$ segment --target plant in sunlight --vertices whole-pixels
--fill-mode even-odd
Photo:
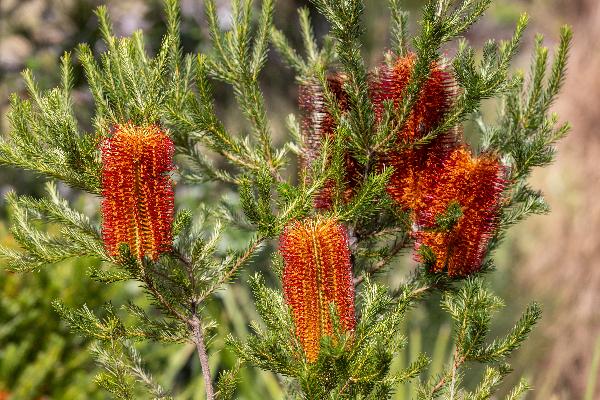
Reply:
[[[362,0],[311,0],[331,28],[324,40],[315,39],[308,9],[298,10],[305,51],[294,50],[286,36],[273,25],[274,1],[231,0],[231,25],[221,25],[214,0],[204,1],[211,46],[206,53],[184,54],[180,42],[178,1],[164,0],[168,29],[157,52],[150,56],[141,31],[124,38],[115,38],[105,6],[96,10],[106,48],[97,55],[84,43],[75,51],[94,100],[93,133],[80,130],[71,96],[73,78],[71,54],[62,57],[62,86],[42,91],[29,71],[23,73],[29,96],[11,96],[10,132],[0,142],[0,163],[32,171],[49,181],[44,199],[8,193],[12,233],[20,249],[0,247],[0,255],[8,270],[19,272],[39,271],[68,258],[95,257],[90,276],[107,286],[122,281],[137,281],[153,304],[150,309],[136,305],[70,308],[57,298],[53,307],[69,327],[93,342],[91,352],[102,369],[95,383],[119,399],[174,398],[178,393],[160,385],[160,369],[151,372],[135,342],[190,343],[200,363],[206,398],[235,398],[241,364],[275,372],[289,399],[385,399],[411,381],[418,382],[417,398],[490,399],[511,370],[507,359],[522,344],[542,313],[533,302],[504,336],[490,339],[490,324],[503,303],[485,286],[486,275],[494,270],[492,256],[508,227],[530,215],[548,212],[543,196],[526,183],[532,169],[552,162],[555,143],[570,130],[549,110],[563,83],[572,31],[564,26],[552,65],[548,69],[548,51],[537,38],[530,75],[510,70],[528,20],[524,14],[518,21],[513,37],[506,41],[487,40],[482,50],[475,49],[462,37],[489,7],[491,0],[427,0],[417,32],[409,36],[408,17],[397,0],[389,0],[392,42],[377,66],[369,67],[361,55],[364,5]],[[207,302],[259,253],[275,246],[268,267],[277,280],[255,273],[249,282],[262,321],[245,321],[253,330],[249,336],[224,338],[239,360],[237,367],[226,371],[209,363],[215,324],[206,310]],[[439,307],[453,324],[454,354],[438,375],[419,381],[429,366],[427,354],[420,354],[405,368],[390,368],[407,342],[400,329],[411,308],[437,291],[441,296]],[[289,141],[278,147],[260,82],[271,44],[294,71],[299,89],[299,114],[288,116]],[[179,187],[202,187],[215,182],[236,192],[216,205],[197,200],[195,210],[182,209],[177,201]],[[235,133],[216,115],[212,87],[215,80],[230,87],[245,124]],[[417,265],[399,288],[392,289],[375,279],[378,273],[391,269],[403,250],[411,251]],[[102,199],[96,214],[88,215],[61,196],[54,180]],[[462,378],[476,362],[485,368],[478,385],[470,388]],[[249,235],[243,249],[228,248],[227,237],[240,229]],[[476,122],[478,143],[468,143],[461,132],[466,121]],[[481,103],[496,98],[495,119],[482,116]],[[523,380],[507,396],[516,400],[529,388]],[[455,42],[457,51],[450,57],[440,49]],[[292,176],[297,161],[299,177]]]

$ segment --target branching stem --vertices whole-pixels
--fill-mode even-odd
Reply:
[[[202,373],[205,385],[206,395],[206,400],[214,400],[215,396],[210,369],[208,361],[208,356],[206,348],[205,341],[200,319],[194,311],[193,317],[188,322],[192,330],[194,344],[195,344],[198,356],[201,366]]]
[[[238,270],[254,253],[254,252],[265,239],[263,236],[254,242],[241,256],[237,261],[233,267],[214,284],[211,287],[206,293],[198,298],[196,302],[200,303],[206,299],[206,297],[219,287],[230,279]]]
[[[355,287],[364,281],[367,277],[372,275],[378,272],[386,266],[405,246],[406,242],[404,238],[400,240],[397,240],[390,252],[387,256],[376,263],[367,271],[362,275],[354,279],[354,283]]]

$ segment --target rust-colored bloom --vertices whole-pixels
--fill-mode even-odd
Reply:
[[[158,125],[137,126],[131,123],[114,126],[111,135],[101,142],[102,164],[102,215],[103,219],[102,232],[105,245],[110,255],[118,255],[120,243],[127,243],[133,256],[140,259],[146,256],[156,260],[161,253],[170,251],[172,243],[172,227],[174,208],[174,194],[172,180],[168,173],[174,168],[172,160],[174,149],[173,142]]]
[[[398,135],[398,140],[402,142],[411,142],[420,138],[437,126],[452,104],[455,89],[455,85],[451,72],[436,63],[432,63],[428,80],[423,83],[419,95],[403,128]],[[384,113],[384,101],[393,100],[395,108],[400,107],[403,99],[403,92],[408,84],[416,62],[416,56],[413,52],[403,57],[398,57],[392,66],[383,65],[373,85],[373,100],[376,115],[379,121]]]
[[[320,155],[323,139],[333,139],[337,126],[331,111],[328,106],[322,86],[318,82],[314,81],[300,86],[299,105],[303,112],[302,133],[305,146],[300,160],[301,170],[305,172]],[[352,197],[355,188],[360,181],[359,164],[351,155],[345,154],[345,179],[346,187],[343,194],[344,201],[349,201]],[[327,80],[328,89],[335,98],[340,111],[345,112],[349,110],[348,97],[343,88],[344,79],[343,75],[330,75]],[[334,185],[334,181],[327,181],[320,193],[316,195],[313,206],[317,209],[328,209],[332,207]]]
[[[437,272],[447,270],[449,276],[465,276],[480,269],[490,239],[497,227],[503,189],[506,185],[504,169],[495,155],[487,154],[474,158],[466,147],[459,147],[452,152],[441,168],[431,168],[423,179],[427,187],[422,189],[425,193],[422,204],[416,211],[416,223],[419,228],[415,235],[418,260],[428,263],[433,271]],[[449,226],[440,226],[440,221],[447,218],[452,205],[460,207],[461,215]]]
[[[333,302],[339,315],[341,327],[347,331],[353,331],[355,326],[354,303],[354,289],[347,232],[343,226],[333,219],[320,217],[316,217],[290,223],[285,229],[280,239],[280,250],[285,263],[283,278],[283,286],[286,301],[292,309],[297,335],[303,347],[308,361],[313,363],[318,358],[321,338],[332,334],[333,329],[328,305]]]
[[[422,196],[419,181],[425,167],[434,163],[441,163],[455,145],[456,140],[450,132],[440,135],[429,144],[418,147],[410,146],[416,141],[422,138],[439,124],[453,102],[454,96],[454,83],[451,73],[434,62],[431,68],[429,77],[422,86],[421,91],[403,127],[396,138],[397,144],[402,149],[380,156],[383,163],[394,167],[394,173],[391,178],[388,187],[388,194],[405,210],[417,208]],[[398,57],[393,66],[383,66],[375,83],[373,93],[376,114],[378,121],[382,118],[384,109],[383,105],[385,100],[393,100],[395,107],[400,107],[403,97],[403,91],[408,84],[416,61],[416,56],[412,53],[404,57]]]

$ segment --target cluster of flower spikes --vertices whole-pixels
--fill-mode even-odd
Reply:
[[[450,72],[434,63],[407,120],[396,138],[398,150],[381,156],[382,165],[388,164],[394,167],[394,173],[390,180],[387,190],[391,198],[404,210],[411,211],[417,228],[414,234],[417,260],[427,263],[434,272],[446,271],[451,276],[465,276],[477,271],[481,266],[488,243],[496,228],[502,193],[505,186],[504,169],[497,158],[491,154],[485,154],[477,158],[449,132],[438,135],[430,143],[418,146],[411,146],[437,126],[452,105],[456,91],[454,81]],[[414,53],[397,58],[393,65],[382,67],[376,87],[374,101],[377,118],[382,120],[384,100],[393,100],[396,108],[401,104],[403,91],[409,82],[416,60]],[[439,226],[453,204],[459,207],[460,214],[451,226]]]
[[[321,337],[332,335],[333,327],[330,315],[329,304],[334,302],[341,328],[350,333],[355,327],[354,290],[348,236],[345,228],[334,219],[318,216],[298,221],[294,221],[287,225],[280,238],[280,251],[284,260],[283,285],[286,302],[292,310],[297,336],[309,362],[315,362],[319,355]]]
[[[376,156],[378,169],[388,165],[393,167],[394,171],[387,188],[388,194],[404,210],[412,213],[417,228],[414,235],[416,239],[417,259],[423,261],[424,250],[429,250],[435,261],[428,260],[434,271],[448,271],[448,275],[466,275],[477,270],[481,265],[485,249],[496,226],[502,191],[506,184],[503,179],[504,171],[499,161],[489,153],[474,159],[452,131],[442,133],[426,144],[415,145],[421,139],[438,126],[453,103],[456,92],[455,83],[450,70],[434,62],[409,115],[395,138],[395,149]],[[377,123],[382,123],[385,102],[391,100],[396,110],[401,106],[404,91],[409,83],[416,61],[416,55],[411,53],[382,66],[375,72],[370,74],[370,95],[373,102]],[[335,121],[328,109],[320,85],[309,85],[301,88],[300,104],[306,114],[302,125],[306,146],[304,168],[318,156],[323,137],[335,135]],[[348,111],[348,100],[343,88],[344,76],[334,75],[328,79],[329,89],[339,102],[340,112]],[[349,188],[345,194],[346,200],[350,199],[359,181],[360,174],[357,161],[348,158],[346,164],[346,180]],[[451,203],[459,204],[462,215],[453,227],[447,227],[445,232],[436,227],[437,219],[443,217]],[[315,201],[315,208],[331,208],[331,186],[326,186]]]
[[[173,159],[174,147],[172,140],[158,125],[137,126],[130,122],[122,125],[115,125],[111,130],[110,135],[101,141],[102,177],[102,235],[108,253],[114,256],[119,255],[119,246],[123,243],[128,245],[132,255],[139,260],[146,256],[156,260],[160,254],[171,251],[172,241],[172,227],[174,212],[174,196],[173,185],[169,172],[174,169]]]
[[[299,90],[299,107],[304,112],[301,126],[304,145],[303,153],[300,160],[301,171],[307,171],[315,160],[319,157],[323,140],[328,139],[333,139],[337,125],[334,117],[327,104],[326,96],[320,83],[313,80],[301,86]],[[349,201],[360,181],[359,164],[350,154],[345,154],[345,180],[346,186],[342,195],[344,201]],[[340,112],[348,112],[348,96],[343,87],[345,78],[340,73],[327,77],[327,89],[336,100]],[[314,205],[315,209],[330,209],[333,201],[334,182],[330,180],[325,183],[321,191],[315,196]]]
[[[441,164],[429,165],[421,176],[420,203],[414,211],[415,221],[418,228],[414,234],[417,260],[426,263],[433,272],[447,271],[449,276],[465,276],[480,270],[490,240],[498,226],[498,216],[502,201],[502,192],[506,186],[505,169],[495,155],[489,153],[474,157],[466,146],[457,146]],[[452,206],[459,207],[460,213],[450,217]]]

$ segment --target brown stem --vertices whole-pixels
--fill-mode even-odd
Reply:
[[[454,385],[456,374],[459,367],[466,361],[464,356],[459,357],[459,353],[458,348],[456,348],[453,356],[454,360],[451,374],[450,376],[452,385]],[[444,375],[432,390],[431,394],[435,394],[438,391],[442,389],[447,382],[449,375]]]
[[[193,304],[193,314],[191,319],[188,319],[180,312],[169,303],[155,287],[150,277],[148,277],[142,265],[141,271],[143,280],[146,284],[146,286],[159,303],[175,317],[183,322],[187,322],[192,331],[192,340],[196,346],[197,352],[201,365],[202,372],[206,390],[206,399],[211,400],[215,399],[208,359],[204,337],[200,321],[195,310],[195,304]]]
[[[162,306],[166,310],[172,314],[172,316],[178,319],[183,322],[187,322],[187,318],[167,301],[154,285],[153,281],[148,275],[145,270],[142,263],[140,263],[140,269],[142,282],[144,282],[147,288],[153,296]]]
[[[200,320],[195,312],[189,322],[190,327],[191,325],[193,336],[193,341],[196,346],[198,356],[201,366],[202,373],[205,385],[206,395],[206,400],[214,400],[215,396],[210,369],[208,361],[208,356],[205,343],[204,336]]]

